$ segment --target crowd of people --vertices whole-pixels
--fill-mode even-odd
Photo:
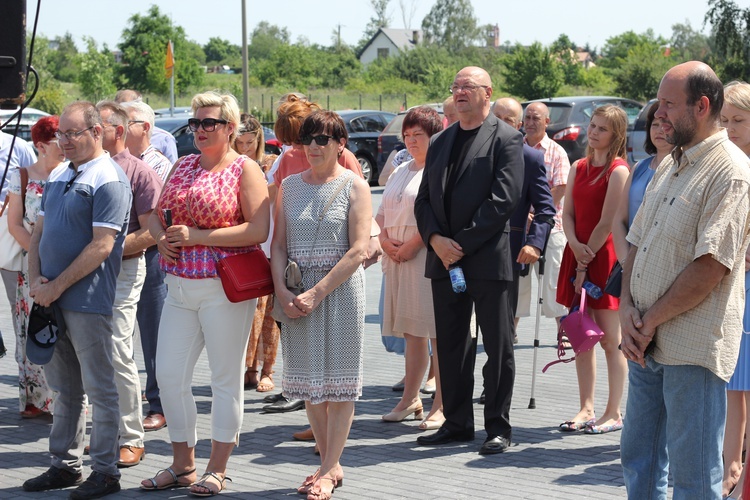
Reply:
[[[365,267],[380,261],[383,273],[381,315],[384,344],[404,353],[403,393],[383,422],[420,419],[418,445],[431,446],[474,440],[474,367],[480,338],[488,358],[482,370],[485,439],[478,451],[484,455],[506,452],[513,440],[510,410],[514,384],[518,319],[530,315],[531,277],[543,256],[547,267],[539,292],[544,315],[558,322],[585,298],[587,312],[600,328],[608,382],[607,404],[597,418],[595,400],[596,349],[575,354],[580,409],[558,431],[600,434],[620,431],[623,474],[629,498],[666,498],[669,472],[675,498],[739,498],[746,468],[743,457],[750,397],[750,300],[750,85],[739,81],[724,86],[708,65],[691,61],[670,69],[661,81],[656,102],[647,111],[646,159],[631,168],[624,159],[628,116],[610,104],[595,109],[589,122],[587,155],[571,165],[564,150],[545,134],[551,115],[542,101],[523,106],[512,98],[494,100],[491,76],[479,67],[463,67],[452,83],[443,118],[429,105],[409,109],[402,123],[403,152],[389,157],[381,206],[373,213],[369,186],[347,144],[348,134],[340,116],[295,93],[280,98],[275,133],[285,146],[280,156],[265,155],[263,129],[256,118],[241,114],[234,96],[211,91],[193,96],[189,126],[199,153],[176,158],[173,138],[155,126],[153,110],[133,90],[120,90],[112,101],[71,103],[57,116],[41,118],[31,129],[34,149],[18,138],[9,157],[8,135],[0,132],[0,160],[7,163],[7,229],[23,250],[20,269],[1,271],[13,313],[19,374],[19,413],[24,419],[52,415],[49,470],[22,484],[30,492],[75,486],[71,499],[97,498],[120,491],[120,468],[139,465],[145,456],[144,433],[166,428],[172,448],[172,464],[141,482],[143,491],[186,487],[194,497],[214,496],[226,488],[232,450],[239,444],[245,390],[272,391],[278,349],[283,357],[280,394],[267,397],[267,412],[305,409],[310,426],[294,438],[315,440],[321,464],[296,489],[310,500],[327,500],[344,481],[342,457],[363,386]],[[259,251],[269,260],[274,294],[235,302],[226,295],[219,269],[223,259]],[[197,410],[191,387],[196,362],[206,351],[212,396],[209,458],[201,474],[196,460]],[[140,335],[147,380],[142,389],[133,353],[136,326]],[[39,316],[56,325],[55,341],[40,337]],[[83,480],[82,454],[89,453],[93,472]],[[84,446],[88,405],[93,413],[89,446]],[[420,392],[435,393],[427,413]],[[558,343],[569,343],[562,328]],[[627,381],[626,412],[621,407]]]

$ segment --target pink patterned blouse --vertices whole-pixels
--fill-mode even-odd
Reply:
[[[172,225],[185,225],[202,229],[211,229],[235,226],[244,222],[240,200],[240,179],[242,172],[242,166],[248,158],[242,155],[223,170],[215,172],[205,171],[200,165],[200,155],[188,155],[180,163],[163,189],[158,208],[158,213],[164,226],[166,226],[162,209],[172,209]],[[213,278],[218,276],[214,261],[230,255],[245,253],[254,247],[224,247],[196,245],[181,248],[179,260],[174,264],[168,262],[160,255],[160,268],[168,273],[181,277],[191,279]]]

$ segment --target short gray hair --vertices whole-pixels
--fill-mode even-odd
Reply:
[[[133,119],[146,122],[150,124],[150,127],[147,133],[148,138],[151,139],[152,131],[155,125],[155,114],[152,108],[147,104],[141,101],[128,101],[120,104],[128,113],[132,111],[133,113]]]

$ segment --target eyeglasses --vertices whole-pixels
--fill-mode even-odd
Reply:
[[[188,120],[188,126],[191,131],[197,132],[200,126],[205,132],[213,132],[216,128],[217,124],[225,124],[229,123],[225,120],[209,118],[206,118],[202,120],[196,118],[192,118]]]
[[[310,135],[302,136],[300,139],[300,141],[303,145],[308,146],[314,141],[318,146],[326,146],[333,137],[328,135],[322,134],[321,135],[311,136]]]
[[[75,132],[63,132],[57,131],[54,133],[55,137],[59,140],[65,139],[69,141],[77,140],[83,133],[94,128],[94,125],[83,130]]]
[[[143,120],[129,120],[128,122],[128,126],[129,126],[133,124],[141,124],[146,122]],[[196,128],[197,130],[197,127]]]
[[[454,84],[449,88],[450,94],[455,94],[461,92],[473,92],[479,88],[483,88],[485,89],[489,87],[485,85],[476,85],[472,84],[458,85]]]

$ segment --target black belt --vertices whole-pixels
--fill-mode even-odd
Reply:
[[[144,255],[144,251],[142,251],[138,253],[125,256],[121,257],[123,261],[133,259],[138,258]]]

